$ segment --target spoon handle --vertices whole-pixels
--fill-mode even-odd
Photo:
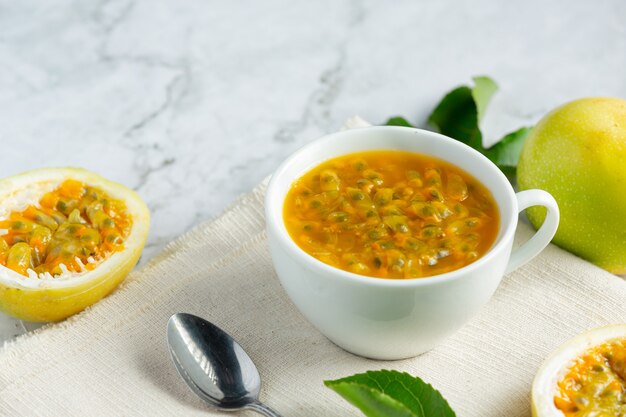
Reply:
[[[268,417],[282,417],[282,415],[277,412],[264,404],[260,402],[255,402],[246,406],[246,408],[253,410],[259,413]]]

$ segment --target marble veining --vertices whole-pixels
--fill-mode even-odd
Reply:
[[[596,2],[561,0],[550,2],[535,0],[515,4],[493,0],[421,2],[335,1],[298,2],[283,0],[268,0],[263,2],[187,0],[16,1],[0,0],[0,143],[2,147],[1,177],[44,166],[83,166],[132,187],[147,201],[152,213],[152,229],[142,263],[156,254],[164,245],[199,222],[219,214],[240,194],[249,190],[276,167],[289,153],[320,135],[337,129],[346,118],[356,113],[375,124],[400,113],[423,125],[428,113],[446,91],[478,74],[492,75],[501,86],[484,122],[489,142],[514,128],[535,123],[546,111],[563,102],[582,96],[603,95],[626,97],[626,3],[619,0]],[[23,324],[5,317],[0,318],[0,341],[25,331]]]

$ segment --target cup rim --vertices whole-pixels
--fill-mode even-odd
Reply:
[[[458,279],[481,268],[503,252],[513,237],[517,223],[517,202],[514,191],[507,178],[496,165],[481,153],[461,142],[440,134],[422,129],[397,126],[370,126],[340,131],[325,135],[301,147],[284,160],[272,175],[267,188],[265,198],[265,220],[269,232],[274,234],[287,254],[310,269],[328,276],[356,284],[378,287],[401,288],[437,285]],[[278,181],[295,160],[314,149],[343,135],[375,130],[391,133],[408,130],[407,129],[434,140],[442,141],[462,152],[468,153],[479,159],[506,191],[505,198],[509,200],[510,213],[503,213],[503,204],[494,195],[500,214],[500,226],[503,230],[500,236],[488,251],[477,260],[458,269],[441,274],[423,277],[400,279],[388,279],[357,274],[326,264],[306,252],[295,243],[287,231],[282,215],[284,198],[279,200],[279,193]],[[339,152],[329,157],[315,162],[315,166],[329,159],[349,154],[351,152]],[[381,146],[369,150],[403,150],[395,148]],[[278,222],[273,212],[278,209],[281,214]],[[289,178],[290,185],[299,177]],[[434,156],[452,164],[457,165],[441,157]],[[367,152],[366,148],[354,152]],[[404,150],[408,152],[421,153],[417,151]],[[482,184],[493,193],[493,189]],[[474,176],[473,172],[462,168]]]

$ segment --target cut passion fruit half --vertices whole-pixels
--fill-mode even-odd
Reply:
[[[147,237],[149,226],[149,212],[147,206],[135,192],[124,186],[82,169],[72,168],[49,168],[35,170],[0,180],[0,310],[15,317],[30,321],[57,321],[83,310],[111,292],[127,276],[139,259]]]
[[[532,412],[534,417],[626,417],[626,325],[614,325],[588,331],[567,342],[555,351],[543,364],[537,374],[532,386]]]

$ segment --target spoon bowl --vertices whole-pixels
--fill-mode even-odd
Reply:
[[[199,317],[185,313],[177,313],[170,318],[167,325],[167,336],[170,353],[176,368],[187,384],[197,395],[213,408],[224,411],[232,411],[244,409],[251,409],[267,416],[280,417],[278,413],[258,401],[261,383],[260,375],[252,360],[243,349],[231,336],[215,325]]]

